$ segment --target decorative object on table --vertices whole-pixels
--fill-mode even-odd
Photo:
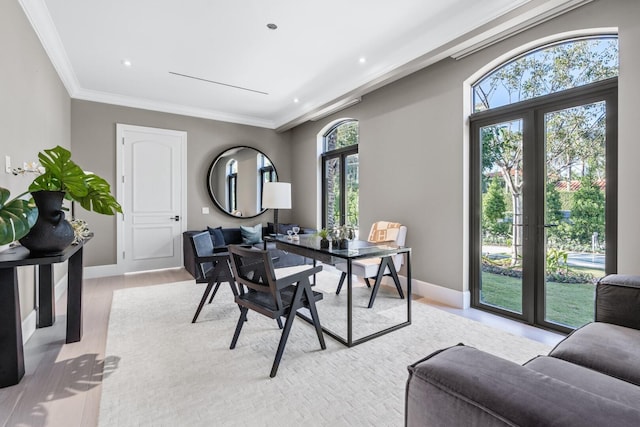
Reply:
[[[328,249],[330,244],[329,239],[328,241],[329,234],[328,230],[324,229],[319,230],[317,234],[320,239],[320,247],[323,249]]]
[[[69,221],[74,231],[74,239],[72,243],[74,245],[78,244],[88,238],[92,233],[88,227],[86,221],[79,219],[74,219]]]
[[[276,235],[279,234],[278,221],[278,209],[291,209],[291,184],[283,182],[264,182],[262,201],[262,207],[266,209],[274,209],[274,228]]]
[[[111,193],[108,182],[94,174],[83,171],[78,165],[71,160],[71,152],[57,145],[54,149],[47,149],[37,155],[42,166],[32,164],[30,168],[14,171],[17,175],[31,172],[39,174],[33,181],[28,189],[35,201],[35,206],[28,203],[16,203],[23,209],[20,217],[21,233],[15,233],[16,222],[0,222],[0,236],[6,236],[10,234],[31,251],[43,254],[54,254],[60,252],[74,240],[74,229],[64,218],[62,199],[78,202],[84,209],[107,215],[113,215],[117,212],[122,213],[122,208]],[[38,220],[30,224],[28,218],[35,210]],[[22,234],[25,223],[29,225],[28,233]],[[4,205],[0,213],[1,218],[8,205]],[[24,192],[15,198],[19,199],[28,192]],[[45,209],[46,213],[38,213],[40,209]],[[42,203],[45,207],[40,207],[37,203]]]
[[[348,225],[337,226],[334,233],[337,249],[348,249],[350,241],[354,240],[355,236],[355,230],[352,226]]]
[[[292,240],[297,241],[299,241],[299,237],[298,233],[300,232],[300,228],[299,226],[296,226],[292,227],[292,234],[293,232]]]

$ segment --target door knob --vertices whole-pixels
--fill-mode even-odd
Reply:
[[[175,215],[175,216],[170,218],[170,219],[175,221],[179,221],[180,219],[179,215]]]

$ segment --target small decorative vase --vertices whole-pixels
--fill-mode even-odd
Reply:
[[[21,244],[33,253],[44,255],[54,255],[60,253],[74,241],[74,232],[73,228],[69,222],[65,220],[65,214],[61,209],[64,196],[64,192],[58,191],[39,191],[32,193],[32,195],[38,208],[38,219],[27,235],[20,240]]]
[[[349,240],[345,238],[339,240],[339,248],[342,249],[349,249]]]
[[[321,239],[320,242],[320,247],[323,249],[328,249],[329,247],[329,240],[327,239]]]

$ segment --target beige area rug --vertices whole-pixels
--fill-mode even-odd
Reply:
[[[103,382],[99,426],[402,426],[404,422],[404,400],[407,366],[436,350],[462,342],[519,363],[550,350],[549,346],[504,332],[417,302],[413,303],[413,325],[348,349],[326,335],[327,350],[321,351],[312,326],[296,318],[276,379],[270,379],[269,374],[280,335],[275,321],[250,312],[235,350],[230,350],[229,346],[239,313],[228,286],[223,284],[213,303],[205,306],[196,325],[190,322],[204,287],[191,281],[115,291],[108,332],[106,356],[117,363],[113,371]],[[318,289],[335,290],[335,275],[323,272],[318,277]],[[386,316],[402,318],[403,304],[384,310]],[[328,293],[325,300],[319,302],[320,317],[331,315],[326,306],[320,311],[320,306],[330,300]],[[384,297],[375,301],[383,304]]]

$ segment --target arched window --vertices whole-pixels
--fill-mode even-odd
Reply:
[[[512,59],[491,72],[473,85],[473,113],[495,108],[585,85],[613,77],[618,76],[618,40],[616,36],[605,37],[599,36],[559,42],[531,51]]]
[[[520,55],[494,69],[472,86],[473,113],[470,117],[471,165],[471,285],[472,305],[546,327],[567,331],[593,320],[594,292],[593,279],[616,270],[616,202],[618,42],[615,36],[595,36],[557,42]]]
[[[358,199],[359,195],[359,174],[358,145],[359,139],[358,122],[354,120],[345,120],[337,123],[326,132],[323,137],[324,147],[322,157],[322,175],[323,213],[322,224],[324,228],[331,229],[340,225],[349,225],[357,227],[359,223]]]

